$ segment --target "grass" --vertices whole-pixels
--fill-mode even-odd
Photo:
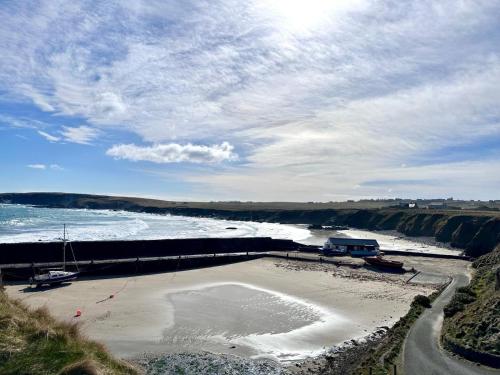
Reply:
[[[446,347],[446,341],[450,340],[460,346],[495,355],[500,355],[500,290],[495,290],[495,273],[500,264],[500,245],[494,251],[479,258],[474,263],[475,272],[469,286],[459,289],[445,309],[445,318],[443,326],[443,341]]]
[[[40,375],[50,374],[81,375],[86,374],[90,375],[99,374],[107,375],[122,374],[137,374],[136,370],[127,363],[112,358],[101,344],[85,339],[76,324],[59,322],[52,318],[46,309],[31,310],[18,301],[8,298],[4,292],[0,290],[0,374],[25,374]]]
[[[370,373],[369,371],[370,367],[373,375],[384,375],[391,374],[395,364],[400,371],[401,364],[400,363],[401,351],[407,334],[412,325],[420,316],[426,308],[430,307],[431,302],[441,293],[445,286],[444,286],[429,296],[417,295],[414,299],[407,314],[399,319],[394,326],[389,329],[386,335],[378,346],[374,348],[363,358],[359,367],[353,373],[357,375],[365,375]]]

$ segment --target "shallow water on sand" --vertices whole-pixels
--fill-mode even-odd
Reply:
[[[211,351],[219,351],[254,357],[266,357],[282,360],[298,359],[321,352],[324,346],[330,344],[336,328],[342,324],[352,329],[351,324],[348,320],[332,311],[284,294],[241,283],[220,283],[212,285],[204,285],[186,290],[176,291],[168,294],[167,298],[172,307],[173,318],[168,328],[164,330],[162,344],[176,351],[188,351],[193,349]],[[329,332],[323,335],[322,331]]]

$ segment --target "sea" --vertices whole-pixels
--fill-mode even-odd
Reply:
[[[108,210],[51,208],[12,204],[0,204],[0,243],[55,241],[62,239],[64,223],[66,227],[66,238],[72,241],[125,240],[169,239],[182,238],[217,238],[240,237],[271,237],[277,239],[288,239],[308,245],[321,246],[331,236],[375,239],[379,242],[381,250],[393,250],[445,254],[460,254],[460,250],[452,249],[425,237],[411,238],[395,232],[368,231],[353,229],[336,231],[314,230],[307,229],[307,225],[295,225],[225,220],[206,218],[155,214]]]
[[[108,210],[48,208],[25,205],[0,204],[0,243],[7,243],[49,241],[61,240],[63,233],[63,224],[66,224],[66,237],[73,241],[122,240],[169,239],[182,238],[241,237],[270,237],[278,239],[290,239],[296,241],[300,241],[310,237],[311,233],[307,228],[273,223],[265,223],[219,220],[215,219],[142,213]]]

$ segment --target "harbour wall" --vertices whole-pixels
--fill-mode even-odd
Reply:
[[[69,263],[66,268],[69,271],[78,271],[83,276],[90,278],[123,275],[137,275],[153,273],[175,272],[199,268],[205,268],[247,261],[264,257],[266,254],[257,253],[241,254],[224,254],[193,256],[188,255],[169,258],[148,258],[115,260],[93,261],[78,261],[78,269],[74,264]],[[17,265],[15,269],[7,267],[0,269],[0,286],[2,278],[6,281],[13,282],[19,281],[25,282],[36,273],[37,268],[45,268],[25,264],[23,265]],[[48,268],[60,266],[62,264],[58,264]]]
[[[292,251],[298,249],[298,244],[290,240],[273,239],[269,237],[254,237],[252,238],[218,238],[184,239],[104,241],[75,241],[66,247],[66,258],[70,263],[73,259],[71,248],[73,249],[75,257],[78,261],[91,261],[121,259],[165,257],[191,255],[244,253],[248,252],[259,253],[274,251]],[[29,243],[0,243],[0,265],[46,263],[61,262],[63,257],[62,242],[33,242]]]

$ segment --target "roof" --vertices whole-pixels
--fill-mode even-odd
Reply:
[[[336,245],[355,245],[360,246],[358,245],[371,246],[379,246],[377,240],[373,239],[362,239],[348,238],[330,237],[328,240],[331,244]]]

